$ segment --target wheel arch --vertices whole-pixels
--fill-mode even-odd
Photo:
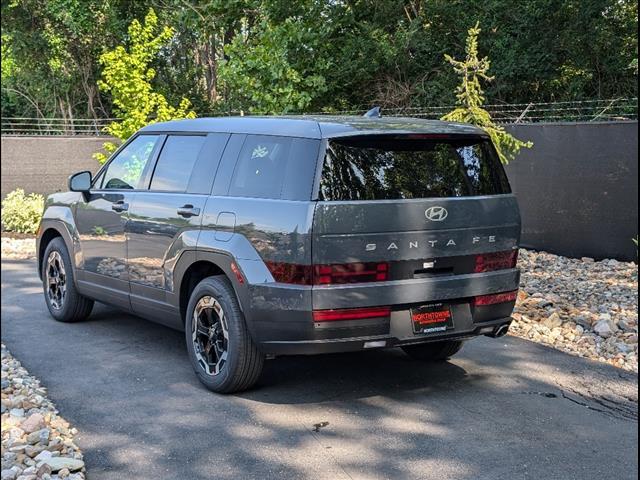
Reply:
[[[71,235],[63,222],[51,220],[43,220],[43,221],[40,227],[40,232],[37,238],[37,247],[36,251],[37,257],[37,268],[40,279],[42,279],[42,265],[44,258],[44,254],[48,246],[54,239],[59,237],[62,238],[72,261],[72,267],[75,272],[76,266],[76,261],[74,245]]]
[[[183,253],[177,263],[174,273],[174,304],[178,308],[183,324],[186,318],[186,310],[192,291],[201,280],[210,276],[222,275],[227,278],[233,289],[241,309],[246,318],[245,306],[248,300],[248,296],[245,279],[241,285],[239,278],[234,272],[232,265],[236,262],[230,254],[218,252],[189,251]],[[251,332],[251,327],[248,320],[248,326]]]

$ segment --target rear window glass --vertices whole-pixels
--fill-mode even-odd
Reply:
[[[326,201],[352,200],[411,199],[441,197],[456,197],[510,193],[510,187],[504,170],[489,140],[477,137],[469,138],[454,137],[448,138],[406,138],[378,136],[363,136],[330,140],[327,148],[320,185],[319,198]]]
[[[313,185],[313,178],[319,150],[319,141],[315,140],[287,137],[256,135],[247,135],[236,164],[228,194],[232,196],[278,199],[301,200],[310,200]]]

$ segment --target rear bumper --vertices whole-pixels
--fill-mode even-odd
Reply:
[[[249,300],[244,311],[254,339],[264,353],[276,355],[350,351],[363,349],[367,341],[385,341],[384,347],[440,340],[447,338],[466,338],[484,334],[483,328],[508,323],[514,306],[514,302],[487,307],[475,308],[471,306],[470,299],[476,296],[518,290],[520,274],[517,269],[485,273],[368,284],[322,287],[297,286],[271,283],[250,285]],[[413,333],[410,312],[411,308],[431,302],[445,302],[451,305],[455,328],[440,335],[417,335]],[[328,322],[324,324],[314,323],[312,310],[373,307],[391,305],[392,311],[390,318]]]
[[[311,355],[329,353],[337,353],[358,351],[376,348],[386,348],[448,340],[466,340],[493,332],[500,326],[509,326],[512,320],[510,316],[476,324],[468,329],[457,328],[453,331],[439,335],[419,336],[415,335],[399,338],[389,334],[383,335],[376,335],[297,341],[278,341],[262,342],[261,349],[265,353],[275,355]]]
[[[313,309],[335,309],[384,305],[412,304],[428,301],[438,301],[464,298],[515,290],[519,287],[520,273],[518,269],[510,269],[491,272],[419,279],[393,281],[382,284],[377,283],[349,285],[315,286],[312,291]]]

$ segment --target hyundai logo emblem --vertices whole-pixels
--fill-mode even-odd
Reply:
[[[441,221],[445,220],[448,216],[448,211],[444,207],[438,206],[434,206],[429,208],[425,212],[425,216],[428,220],[433,221]]]

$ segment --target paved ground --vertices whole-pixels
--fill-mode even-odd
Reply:
[[[185,353],[182,334],[99,305],[89,321],[70,325],[57,323],[48,316],[32,262],[6,260],[2,270],[2,339],[21,362],[49,388],[49,393],[67,419],[79,429],[78,442],[85,454],[90,479],[154,478],[177,479],[234,478],[251,479],[289,478],[338,479],[348,478],[565,479],[637,478],[637,377],[614,368],[573,357],[539,345],[512,337],[474,340],[448,364],[428,365],[408,360],[400,351],[383,351],[316,357],[293,357],[269,361],[258,389],[238,396],[218,396],[203,389],[193,375]],[[315,433],[314,424],[329,422]]]

